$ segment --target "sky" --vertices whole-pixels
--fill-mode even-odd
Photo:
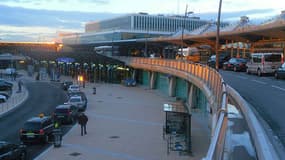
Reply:
[[[77,32],[84,32],[84,26],[86,22],[95,21],[116,17],[122,15],[131,13],[146,12],[150,14],[166,14],[164,15],[182,14],[185,12],[186,4],[189,5],[187,11],[194,11],[193,15],[201,17],[200,19],[215,20],[217,15],[219,0],[0,0],[0,41],[52,41],[58,31]],[[224,21],[238,21],[240,16],[246,15],[252,20],[258,19],[265,20],[278,15],[283,10],[285,10],[285,5],[284,0],[274,0],[274,2],[266,0],[223,0],[222,9],[222,15],[221,19]]]

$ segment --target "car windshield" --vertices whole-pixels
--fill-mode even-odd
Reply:
[[[78,89],[80,87],[76,86],[71,86],[71,89]]]
[[[62,109],[56,109],[56,111],[54,112],[59,113],[67,113],[68,111],[68,109],[64,108],[60,108]]]
[[[37,122],[28,122],[24,124],[24,129],[27,130],[37,130],[41,129],[41,123]]]
[[[81,99],[79,98],[71,98],[69,102],[81,102]]]

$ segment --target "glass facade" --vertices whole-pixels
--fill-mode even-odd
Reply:
[[[167,16],[159,15],[137,14],[132,14],[120,17],[101,21],[88,23],[85,27],[85,33],[79,35],[67,37],[63,37],[63,43],[70,44],[76,44],[80,43],[82,44],[98,42],[122,40],[137,39],[157,37],[164,36],[169,36],[178,31],[184,28],[189,31],[191,31],[204,25],[210,22],[196,18],[187,17],[179,16]]]
[[[153,15],[137,14],[133,14],[131,15],[127,15],[125,16],[103,21],[91,23],[86,24],[86,33],[108,31],[117,29],[118,30],[138,30],[149,31],[170,32],[175,32],[184,27],[188,30],[190,31],[202,26],[208,23],[208,21],[202,20],[198,18],[186,17],[187,18],[180,16],[159,16]]]

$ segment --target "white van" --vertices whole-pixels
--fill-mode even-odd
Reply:
[[[258,76],[262,76],[262,74],[270,74],[274,73],[277,68],[283,63],[283,53],[252,53],[250,59],[247,63],[246,66],[247,66],[247,70],[246,70],[248,74],[252,73],[256,73]]]

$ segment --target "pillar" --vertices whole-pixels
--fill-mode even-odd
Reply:
[[[156,72],[150,72],[150,81],[149,79],[150,85],[150,89],[155,89],[156,76]]]
[[[196,96],[194,92],[194,85],[192,83],[188,82],[188,98],[187,99],[188,111],[190,115],[192,112],[193,105],[194,103],[193,104],[194,96]]]
[[[136,69],[134,69],[131,74],[132,74],[131,77],[132,75],[132,79],[136,80],[136,76],[137,72]]]
[[[174,76],[170,76],[169,79],[169,87],[168,91],[170,92],[168,92],[170,97],[174,97],[176,94],[176,77]]]

